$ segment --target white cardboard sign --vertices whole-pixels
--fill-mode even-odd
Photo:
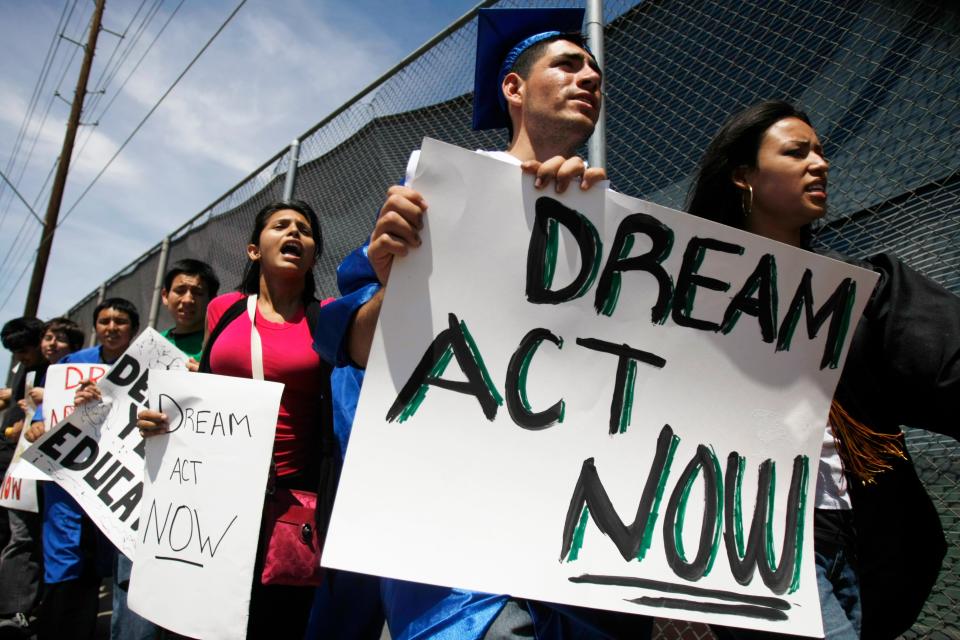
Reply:
[[[26,373],[24,399],[27,405],[24,414],[24,425],[12,457],[0,485],[0,507],[25,511],[35,513],[39,512],[38,487],[36,480],[47,479],[37,470],[21,458],[23,452],[30,444],[24,437],[37,408],[30,397],[30,392],[34,386],[35,372]]]
[[[45,431],[49,431],[58,422],[72,413],[74,409],[73,401],[80,383],[87,380],[98,382],[107,372],[109,365],[101,364],[74,363],[50,365],[47,370],[44,384],[43,419]],[[25,431],[21,436],[12,466],[18,477],[29,478],[37,480],[50,480],[51,478],[22,456],[23,452],[33,445],[25,439]]]
[[[325,566],[421,582],[610,610],[822,637],[813,555],[812,519],[817,462],[829,406],[855,325],[877,279],[873,273],[604,189],[538,192],[517,167],[427,139],[413,184],[430,205],[421,248],[394,264],[370,358],[323,557]]]
[[[245,638],[262,508],[283,384],[207,374],[154,371],[150,375],[150,404],[169,416],[170,433],[147,439],[145,484],[140,517],[141,524],[128,597],[130,608],[167,629],[186,636],[207,639]],[[210,594],[216,594],[215,606],[211,606]]]
[[[23,457],[60,484],[80,505],[114,545],[128,557],[133,557],[143,489],[144,443],[136,428],[136,414],[147,401],[147,374],[150,369],[186,370],[187,357],[154,329],[146,328],[98,382],[102,395],[102,402],[81,405],[56,424],[23,453]]]

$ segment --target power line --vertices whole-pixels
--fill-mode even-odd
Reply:
[[[124,88],[139,68],[141,64],[159,39],[185,2],[185,0],[180,0],[179,4],[175,7],[166,20],[123,81],[104,108],[95,118],[98,121],[102,119],[110,109],[116,100],[122,93]],[[92,130],[86,137],[80,149],[76,155],[76,159],[80,157],[85,149],[93,134]]]
[[[155,0],[154,4],[144,17],[137,29],[136,35],[128,39],[127,35],[148,0],[142,0],[136,12],[119,36],[110,57],[101,72],[99,77],[93,85],[96,89],[89,103],[89,112],[93,114],[114,77],[129,56],[131,51],[139,41],[144,27],[153,17],[163,0]],[[111,66],[114,58],[122,46],[123,50],[115,66]],[[90,120],[99,121],[99,117],[91,115]],[[93,129],[91,131],[87,138],[91,137]]]
[[[3,179],[5,183],[9,185],[13,192],[27,208],[30,214],[42,225],[43,223],[41,219],[30,205],[11,182],[3,172],[0,172],[0,178]]]
[[[20,283],[23,279],[27,271],[31,264],[32,260],[26,260],[24,264],[24,268],[22,269],[13,286],[0,306],[0,312],[4,309],[7,304]]]
[[[6,173],[11,173],[16,165],[17,158],[23,139],[27,132],[38,100],[58,50],[60,41],[59,35],[66,22],[69,20],[69,16],[65,17],[70,0],[67,0],[55,29],[36,83],[33,90],[24,119],[17,134],[6,169]],[[0,228],[1,230],[9,208],[10,200],[0,217]],[[5,193],[5,186],[0,186],[0,199]],[[73,5],[76,5],[77,0],[73,0]],[[19,187],[19,178],[16,183]],[[72,15],[73,8],[69,11]]]
[[[232,20],[242,7],[246,4],[247,0],[241,0],[235,8],[211,37],[148,112],[100,171],[63,216],[57,226],[62,225],[77,206],[128,144],[164,100],[168,96],[190,69]]]
[[[59,155],[53,162],[45,180],[44,181],[33,202],[33,207],[36,208],[43,196],[56,170],[59,160]]]
[[[86,93],[90,73],[100,31],[106,0],[95,0],[95,8],[84,48],[84,55],[77,79],[73,100],[60,154],[61,160],[58,166],[44,220],[43,228],[24,309],[24,316],[33,316],[37,310],[51,250],[55,234],[56,226],[68,174],[70,161]]]
[[[57,91],[50,98],[40,124],[35,131],[30,148],[25,161],[21,166],[14,182],[18,187],[28,167],[54,101],[58,91],[71,67],[79,48],[73,48],[68,60],[63,67],[57,86]],[[29,218],[25,216],[13,240],[10,245],[0,270],[5,266],[9,259],[14,254]],[[9,211],[12,203],[12,197],[8,201],[3,213],[4,218]],[[38,204],[40,196],[46,185],[44,185],[34,202],[34,208]],[[54,164],[54,171],[59,161],[59,157]],[[51,68],[54,61],[51,60]],[[46,182],[50,182],[48,177]]]
[[[99,76],[92,86],[100,88],[100,84],[106,75],[115,56],[121,45],[127,44],[127,48],[129,48],[129,43],[125,43],[124,40],[128,32],[130,27],[137,18],[140,12],[146,4],[147,0],[141,0],[140,4],[133,16],[121,34],[118,35],[114,48],[103,67]],[[163,0],[157,0],[159,3]]]
[[[29,233],[28,223],[30,220],[30,216],[24,216],[16,235],[10,244],[9,248],[3,259],[0,263],[0,273],[9,265],[15,265],[24,252],[24,246],[26,243],[26,236],[23,236],[25,230]],[[21,243],[21,236],[25,237]]]
[[[19,187],[30,161],[48,117],[53,104],[59,95],[59,90],[77,55],[79,48],[74,47],[66,63],[62,67],[59,81],[57,83],[56,88],[49,99],[43,117],[39,126],[35,130],[30,148],[26,158],[20,168],[14,182]],[[3,213],[0,217],[0,224],[2,224],[2,218],[6,216],[12,203],[12,199],[8,199]],[[59,42],[62,38],[57,37],[58,48]],[[52,71],[53,60],[51,60],[51,69]],[[69,28],[68,24],[64,28]],[[78,37],[83,37],[81,33]],[[66,18],[69,22],[70,17]]]

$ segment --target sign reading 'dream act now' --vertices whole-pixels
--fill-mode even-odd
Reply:
[[[426,139],[413,185],[429,203],[422,247],[394,265],[373,346],[323,557],[325,566],[551,602],[809,635],[822,635],[813,555],[812,518],[816,470],[827,413],[850,338],[877,277],[870,272],[600,188],[557,195],[551,188],[538,192],[516,166]]]
[[[81,405],[56,424],[23,453],[23,457],[51,477],[69,493],[117,548],[130,558],[134,553],[143,485],[144,443],[136,428],[136,414],[147,401],[147,376],[150,369],[185,370],[187,357],[154,329],[146,328],[98,382],[102,395],[102,402]]]
[[[147,439],[145,485],[140,518],[141,524],[128,597],[131,609],[167,629],[183,635],[207,640],[245,638],[262,508],[283,384],[207,374],[154,371],[150,372],[150,404],[168,416],[170,433]]]

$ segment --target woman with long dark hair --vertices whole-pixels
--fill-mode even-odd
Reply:
[[[847,360],[829,412],[818,473],[814,532],[817,573],[826,638],[894,638],[913,624],[935,581],[947,547],[937,514],[914,469],[899,425],[908,425],[941,432],[956,438],[960,408],[960,298],[913,271],[887,253],[856,261],[828,252],[833,257],[874,270],[881,276],[854,334]],[[767,101],[733,115],[714,137],[701,161],[688,200],[689,213],[809,250],[812,223],[826,215],[829,164],[808,116],[787,102]],[[718,630],[718,636],[771,637],[759,632]]]
[[[246,251],[248,260],[239,290],[216,297],[207,307],[207,336],[199,371],[246,378],[261,377],[254,370],[262,366],[262,379],[284,383],[274,440],[271,483],[281,489],[318,491],[318,529],[324,530],[335,485],[334,446],[330,400],[330,369],[313,350],[309,320],[319,308],[312,269],[323,248],[320,223],[313,209],[302,200],[273,203],[258,212]],[[315,589],[309,587],[266,585],[261,583],[262,560],[257,556],[251,597],[248,638],[303,637]],[[138,424],[143,435],[154,435],[166,431],[165,416],[156,412],[140,412]],[[252,333],[256,333],[262,346],[262,361],[257,359],[252,345]]]

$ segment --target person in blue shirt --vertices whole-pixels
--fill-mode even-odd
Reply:
[[[602,73],[580,34],[584,11],[572,9],[506,10],[492,9],[479,11],[473,124],[475,129],[506,128],[510,139],[506,151],[482,152],[538,175],[535,184],[540,189],[553,182],[558,193],[576,181],[583,190],[606,178],[602,168],[589,168],[575,153],[592,133],[600,112]],[[649,638],[652,619],[639,616],[515,599],[505,595],[488,594],[382,578],[380,597],[393,640],[508,638]],[[419,236],[427,206],[421,194],[406,186],[391,186],[369,242],[346,258],[337,271],[342,297],[323,307],[314,330],[315,349],[334,365],[365,367],[393,259],[421,246]]]
[[[38,613],[37,640],[75,638],[79,640],[90,640],[94,635],[99,604],[98,593],[102,577],[110,575],[114,554],[112,545],[106,540],[72,497],[55,482],[45,482],[43,493],[43,522],[45,594]],[[128,348],[139,328],[139,315],[134,305],[123,298],[109,298],[97,305],[93,314],[95,330],[99,345],[69,354],[58,363],[111,364]],[[99,390],[93,382],[85,381],[79,388],[74,403],[79,404],[99,398]],[[27,435],[28,440],[36,440],[43,432],[42,412],[39,408],[40,420],[33,423]]]

